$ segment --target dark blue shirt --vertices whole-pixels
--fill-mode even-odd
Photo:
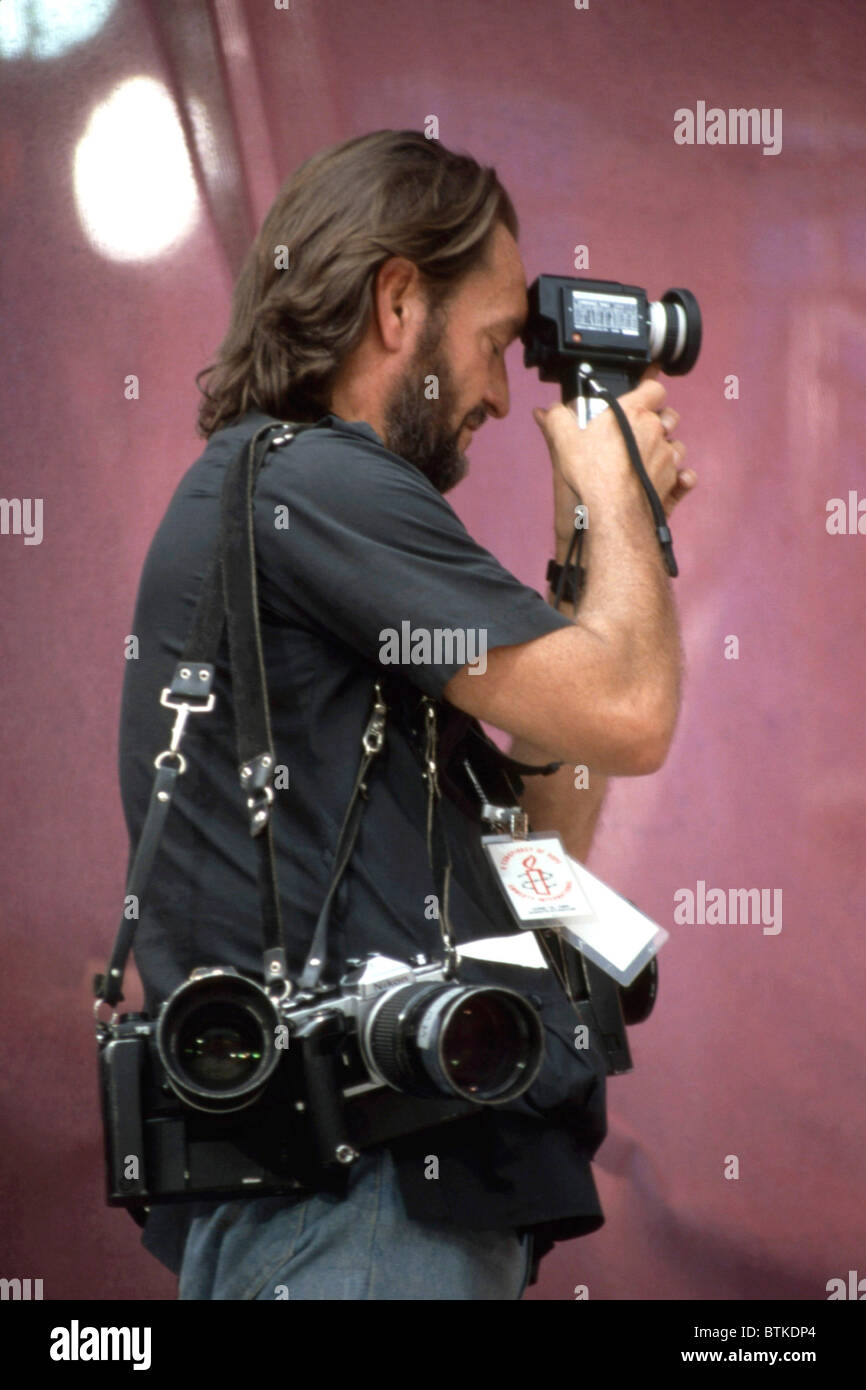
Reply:
[[[385,630],[472,631],[492,647],[528,642],[569,622],[473,540],[449,503],[417,467],[387,450],[371,426],[329,415],[266,458],[255,493],[255,529],[261,620],[276,761],[285,769],[272,818],[290,971],[302,968],[332,872],[334,849],[355,779],[376,676],[397,668],[380,664]],[[488,1228],[534,1229],[537,1258],[557,1240],[596,1230],[603,1221],[589,1161],[605,1135],[605,1067],[599,1048],[574,1049],[574,1015],[551,972],[464,958],[460,974],[467,982],[505,983],[541,999],[547,1057],[538,1078],[523,1098],[436,1129],[440,1181],[423,1178],[431,1132],[391,1141],[409,1218]],[[241,794],[224,635],[211,714],[190,718],[183,745],[189,766],[178,787],[142,907],[134,952],[150,1014],[197,965],[230,964],[261,979],[261,932],[255,854]],[[184,646],[204,578],[215,551],[225,466],[269,417],[253,412],[216,434],[181,480],[148,551],[131,628],[139,640],[139,656],[126,664],[120,732],[120,780],[132,854],[139,838],[152,785],[154,756],[167,745],[172,716],[158,702]],[[389,717],[354,851],[331,912],[328,961],[335,979],[345,958],[376,950],[402,961],[419,952],[441,957],[439,925],[429,912],[434,885],[426,844],[427,790],[406,729]],[[479,841],[483,828],[466,801],[445,795],[441,808],[452,864],[450,914],[458,944],[517,932]],[[203,1204],[154,1205],[143,1236],[145,1246],[176,1273],[190,1212]],[[407,693],[441,699],[445,684],[468,659],[445,643],[426,662],[399,667]],[[455,710],[442,700],[439,737]]]

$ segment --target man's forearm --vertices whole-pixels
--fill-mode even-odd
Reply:
[[[587,576],[576,620],[580,625],[597,634],[616,655],[629,704],[649,715],[649,728],[660,729],[669,744],[679,707],[682,659],[678,626],[670,581],[652,525],[649,503],[641,496],[639,511],[625,524],[619,515],[610,514],[601,501],[590,508],[583,549]],[[563,564],[567,550],[566,540],[557,538],[556,559]],[[565,605],[562,610],[575,621],[573,608]]]
[[[558,832],[567,851],[575,859],[584,862],[588,856],[609,780],[607,776],[566,762],[557,772],[547,776],[535,775],[525,777],[521,805],[528,815],[532,830],[554,830]],[[523,740],[514,739],[509,754],[521,762],[540,764],[550,761],[549,755]]]
[[[582,765],[566,763],[557,772],[548,776],[536,775],[524,777],[524,792],[521,803],[529,818],[532,830],[554,830],[558,832],[567,851],[575,859],[584,862],[588,857],[608,784],[608,777]],[[549,755],[525,740],[514,738],[509,754],[518,761],[533,764],[543,764],[550,761]],[[558,610],[573,620],[574,606],[563,600]],[[561,564],[565,559],[564,551],[557,547],[557,557]],[[548,600],[553,607],[554,595],[549,591]]]

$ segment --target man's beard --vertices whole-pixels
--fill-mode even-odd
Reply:
[[[457,409],[457,392],[451,367],[444,350],[444,315],[434,309],[429,311],[412,358],[402,378],[396,383],[386,404],[384,422],[388,449],[418,467],[443,495],[464,478],[470,463],[458,446],[465,419],[455,433],[452,423]],[[438,399],[428,399],[425,393],[425,382],[432,375],[438,380]],[[476,409],[468,418],[479,425],[484,414]]]

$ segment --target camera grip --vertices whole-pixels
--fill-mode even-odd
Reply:
[[[324,1165],[350,1162],[357,1152],[351,1143],[338,1074],[335,1047],[339,1047],[339,1038],[334,1037],[333,1018],[328,1018],[302,1037],[303,1068],[306,1092],[306,1107],[312,1137],[318,1159]]]

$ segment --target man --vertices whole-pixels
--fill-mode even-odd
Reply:
[[[465,475],[469,440],[487,416],[504,417],[510,408],[504,354],[527,316],[526,277],[516,244],[518,219],[494,172],[413,132],[380,131],[321,152],[295,172],[274,202],[239,277],[228,334],[209,376],[198,425],[210,444],[181,480],[145,562],[134,621],[142,658],[127,667],[121,727],[121,783],[132,848],[140,836],[156,753],[167,745],[167,721],[158,698],[180,654],[216,543],[220,492],[226,466],[270,417],[313,426],[268,455],[254,493],[261,620],[276,760],[289,771],[289,788],[276,792],[273,825],[290,974],[298,978],[333,871],[334,851],[353,786],[377,675],[396,675],[401,696],[388,710],[384,749],[372,770],[357,843],[333,906],[327,976],[336,983],[349,961],[375,951],[399,960],[441,958],[440,917],[427,846],[427,787],[415,740],[423,697],[435,703],[440,745],[471,716],[514,734],[513,756],[523,763],[564,765],[522,791],[533,828],[558,830],[571,853],[586,856],[608,776],[642,775],[662,765],[672,736],[679,700],[679,642],[672,599],[647,504],[610,411],[581,432],[562,405],[534,412],[553,458],[557,560],[564,561],[578,495],[588,508],[587,584],[578,609],[557,611],[474,542],[443,495]],[[551,972],[464,958],[460,980],[508,984],[537,1001],[547,1050],[541,1073],[520,1099],[365,1150],[338,1191],[152,1207],[142,1241],[179,1276],[180,1298],[518,1299],[552,1243],[597,1229],[603,1222],[589,1164],[605,1133],[603,1060],[598,1039],[576,1052],[572,1010]],[[199,965],[229,964],[262,979],[256,859],[243,813],[224,640],[212,713],[194,720],[184,746],[190,768],[179,784],[137,930],[135,953],[150,1013]],[[462,734],[442,768],[441,814],[452,865],[449,915],[458,944],[517,931],[482,851],[478,798],[464,771]],[[623,401],[650,476],[668,512],[695,480],[678,468],[684,449],[666,438],[678,419],[652,373]],[[408,621],[412,630],[484,633],[485,663],[439,649],[428,662],[385,666],[386,635]],[[573,763],[590,767],[590,788],[574,792]]]

